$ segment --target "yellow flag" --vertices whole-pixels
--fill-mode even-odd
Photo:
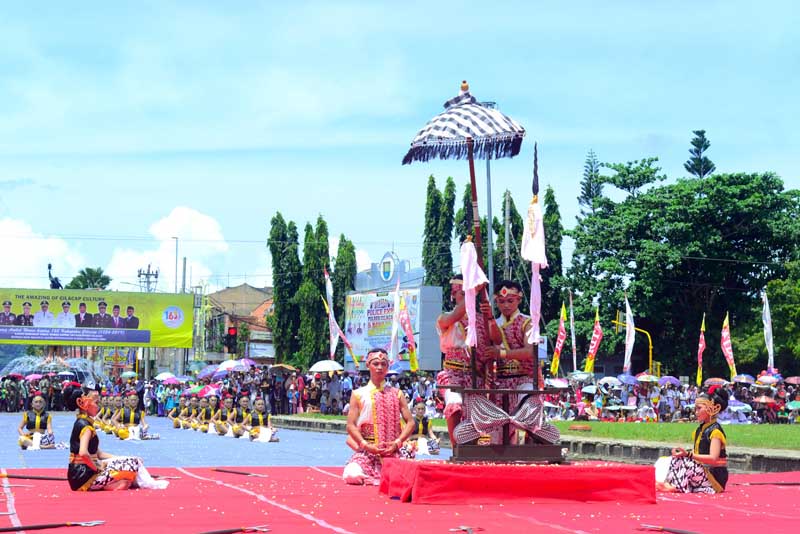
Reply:
[[[553,377],[557,376],[560,361],[560,357],[566,337],[565,320],[566,322],[566,311],[565,304],[562,302],[561,314],[557,339],[554,350],[553,359],[551,364],[550,373]]]
[[[698,349],[698,365],[696,383],[698,387],[702,387],[702,361],[703,353],[706,347],[704,336],[705,326],[705,313],[704,313],[701,325],[701,329],[700,333]]]

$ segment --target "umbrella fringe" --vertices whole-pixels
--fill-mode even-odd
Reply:
[[[434,143],[427,143],[412,147],[402,160],[403,165],[409,164],[414,161],[425,162],[435,158],[444,159],[466,159],[468,155],[468,145],[466,140],[444,140]],[[513,157],[519,154],[523,137],[518,135],[501,138],[496,137],[474,140],[473,153],[474,159],[497,159],[507,157]]]

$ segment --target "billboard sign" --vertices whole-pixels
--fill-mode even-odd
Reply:
[[[352,345],[354,353],[362,360],[370,348],[383,348],[389,351],[392,328],[392,321],[394,309],[393,298],[393,292],[366,292],[346,295],[346,303],[345,334]],[[419,331],[420,288],[400,289],[401,294],[405,301],[412,328],[416,337]],[[408,361],[407,348],[408,344],[401,334],[400,341],[400,361]]]
[[[0,289],[0,344],[35,344],[42,345],[158,347],[190,348],[192,344],[194,301],[193,294],[175,294],[80,290]]]

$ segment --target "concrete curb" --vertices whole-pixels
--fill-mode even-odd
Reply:
[[[611,460],[629,463],[639,463],[650,464],[662,456],[669,456],[672,447],[668,444],[584,437],[570,435],[561,437],[561,445],[569,450],[569,456],[573,458]],[[800,450],[755,449],[731,447],[728,451],[729,468],[733,471],[746,472],[771,472],[800,471]],[[273,416],[272,421],[277,428],[346,434],[346,423],[342,420],[315,419],[306,417],[284,416]],[[451,447],[447,431],[434,429],[435,434],[439,437],[441,447]]]

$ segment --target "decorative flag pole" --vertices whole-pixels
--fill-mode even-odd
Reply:
[[[603,336],[603,332],[599,320],[599,305],[596,309],[596,313],[592,336],[585,366],[584,372],[590,373],[594,373],[594,365],[597,353]]]
[[[329,320],[329,333],[330,355],[330,359],[334,359],[339,336],[339,328],[334,316],[333,295],[333,288],[331,280],[326,268],[323,268],[326,291],[325,307]]]
[[[625,352],[623,368],[623,374],[630,374],[632,353],[635,337],[635,326],[632,312],[627,297],[625,293],[626,319]],[[648,373],[652,373],[652,369],[648,369]]]
[[[764,325],[764,334],[765,342],[768,354],[768,358],[767,373],[774,373],[774,356],[773,337],[771,315],[766,289],[763,294],[763,302],[762,321]]]
[[[571,344],[573,360],[573,371],[577,371],[577,358],[575,336],[574,314],[573,307],[573,298],[571,288],[569,291],[570,315],[570,324]]]
[[[562,302],[561,312],[558,333],[554,350],[553,359],[551,365],[550,372],[551,376],[556,377],[559,369],[560,357],[566,337],[565,320],[566,322],[566,311],[564,303]]]
[[[399,342],[400,320],[400,280],[398,275],[395,290],[393,296],[393,306],[392,325],[389,351],[390,361],[393,363],[397,362],[399,358]]]
[[[705,326],[705,314],[704,312],[701,327],[698,348],[698,367],[696,381],[697,386],[700,387],[702,386],[702,365],[703,353],[706,347],[704,336]]]
[[[737,374],[731,340],[729,321],[729,315],[727,311],[723,324],[721,336],[721,347],[724,355],[729,367],[731,375],[731,381]]]
[[[413,372],[418,372],[419,366],[416,351],[416,347],[413,330],[405,299],[402,295],[400,298],[400,310],[399,321],[403,331],[407,339],[410,371]]]
[[[531,282],[530,303],[531,325],[528,342],[532,344],[532,354],[534,371],[533,376],[534,389],[539,389],[539,372],[538,345],[540,341],[541,299],[541,285],[540,268],[548,267],[545,248],[545,238],[541,206],[538,202],[539,183],[538,176],[538,144],[534,145],[534,169],[532,185],[533,195],[524,224],[521,248],[521,257],[531,262]]]
[[[339,338],[341,339],[347,350],[353,360],[356,371],[360,369],[360,363],[357,357],[352,350],[352,346],[339,326],[334,314],[333,307],[333,288],[332,283],[326,269],[324,269],[324,273],[326,289],[326,297],[321,297],[329,320],[330,344],[330,358],[334,360],[336,347]]]

